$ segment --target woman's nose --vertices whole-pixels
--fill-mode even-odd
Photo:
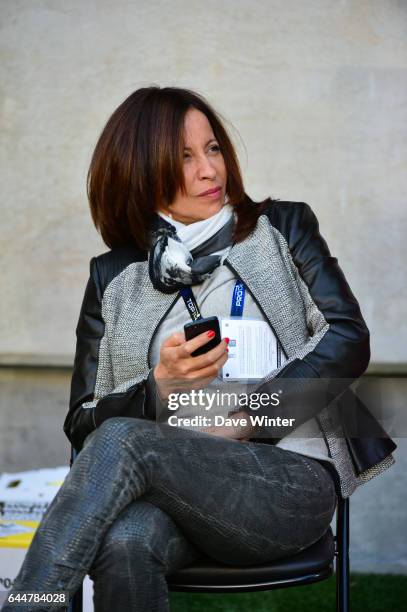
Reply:
[[[216,169],[213,164],[212,161],[205,156],[204,156],[199,160],[198,165],[198,173],[200,178],[214,178],[216,175]]]

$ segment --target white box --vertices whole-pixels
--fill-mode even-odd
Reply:
[[[0,606],[1,606],[21,566],[36,529],[45,511],[60,487],[69,470],[67,467],[59,467],[9,474],[3,473],[0,477]],[[93,583],[87,576],[84,582],[84,612],[93,612]]]

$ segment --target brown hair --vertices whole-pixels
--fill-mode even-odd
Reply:
[[[87,177],[87,190],[92,218],[106,245],[111,248],[132,242],[142,249],[149,249],[148,233],[154,213],[160,205],[166,206],[172,203],[179,187],[185,193],[183,170],[184,119],[188,110],[193,107],[205,114],[211,126],[224,158],[227,174],[226,192],[230,203],[235,207],[237,218],[234,239],[237,243],[247,237],[254,228],[265,203],[271,199],[255,205],[245,193],[238,160],[234,148],[218,114],[202,96],[190,90],[180,88],[151,86],[137,90],[121,103],[109,119],[98,140],[92,158]]]

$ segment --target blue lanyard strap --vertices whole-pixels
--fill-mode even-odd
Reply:
[[[234,316],[241,317],[243,314],[245,295],[245,287],[243,283],[237,280],[233,292],[230,316]],[[185,287],[180,290],[180,293],[185,303],[187,309],[192,320],[195,321],[202,318],[202,316],[191,287]]]
[[[245,287],[243,283],[237,280],[233,291],[231,309],[230,316],[237,316],[241,317],[243,314],[245,295]]]
[[[180,290],[181,295],[184,300],[187,309],[190,315],[192,320],[195,321],[202,318],[199,308],[194,295],[190,287],[185,287]]]

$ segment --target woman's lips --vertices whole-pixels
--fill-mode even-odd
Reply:
[[[203,197],[212,199],[216,199],[220,196],[222,189],[219,187],[212,190],[210,190],[210,191],[199,195],[199,197]]]

